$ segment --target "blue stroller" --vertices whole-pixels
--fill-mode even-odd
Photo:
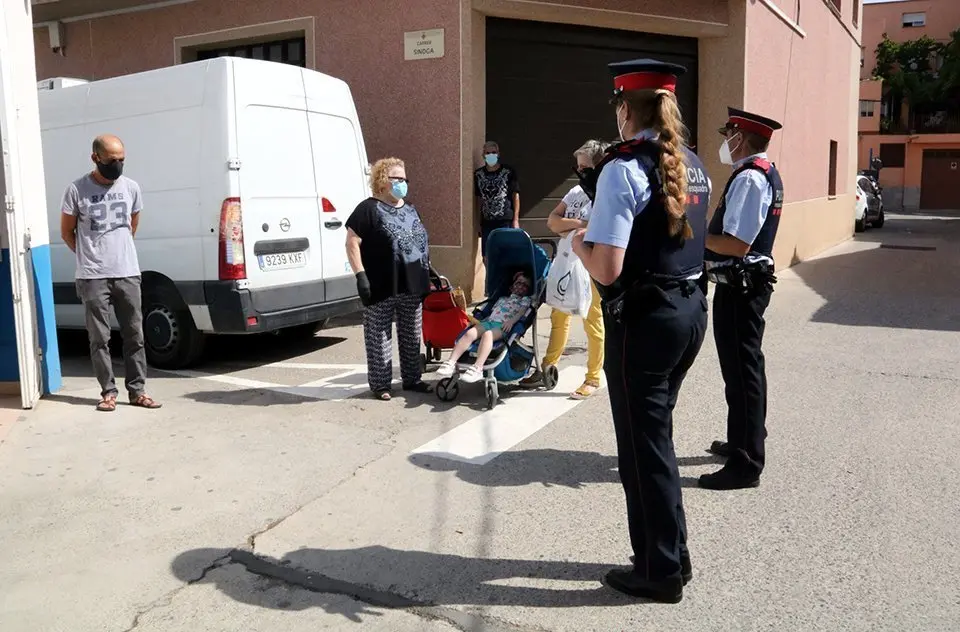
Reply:
[[[540,356],[537,339],[537,312],[545,297],[547,276],[551,263],[545,251],[533,242],[523,229],[503,228],[490,232],[487,244],[486,300],[475,307],[472,317],[482,321],[489,317],[498,298],[509,294],[514,272],[519,269],[532,273],[532,304],[501,340],[497,340],[483,368],[483,383],[489,409],[493,409],[499,401],[499,382],[515,382],[525,377],[532,364],[539,368]],[[457,364],[458,371],[453,376],[441,379],[437,384],[436,393],[439,399],[446,402],[455,401],[459,394],[459,371],[467,368],[475,362],[479,341],[474,343]],[[550,391],[556,386],[558,375],[554,366],[552,372],[544,372],[544,387]],[[531,326],[533,330],[532,348],[521,341]]]

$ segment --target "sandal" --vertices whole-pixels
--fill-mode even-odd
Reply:
[[[154,400],[146,394],[141,394],[130,400],[130,404],[135,407],[140,407],[148,409],[158,409],[162,407],[162,405]]]
[[[579,388],[570,395],[571,398],[577,400],[582,400],[591,396],[595,391],[599,389],[599,384],[587,381],[585,381]]]
[[[391,399],[391,395],[390,391],[386,389],[381,389],[383,390],[374,391],[374,397],[382,401],[388,401]]]
[[[115,395],[109,395],[103,397],[97,405],[95,410],[102,412],[112,412],[116,410],[117,404],[117,399]]]
[[[433,388],[431,385],[421,380],[420,381],[413,383],[409,385],[405,385],[402,387],[404,391],[406,391],[424,394],[432,392]]]

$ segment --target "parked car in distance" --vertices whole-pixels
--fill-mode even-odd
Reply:
[[[871,178],[865,175],[860,175],[857,179],[857,193],[858,197],[863,196],[866,208],[861,220],[859,208],[859,198],[857,213],[858,220],[857,231],[862,231],[868,226],[879,228],[883,226],[885,219],[881,191],[878,184]]]

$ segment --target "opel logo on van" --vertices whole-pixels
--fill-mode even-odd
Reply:
[[[288,232],[290,228],[290,222],[287,218],[283,218],[282,220],[281,218],[279,225],[280,229],[284,232]]]

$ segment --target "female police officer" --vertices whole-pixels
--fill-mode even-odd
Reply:
[[[677,77],[686,71],[684,67],[646,59],[609,65],[614,78],[617,123],[623,142],[611,147],[596,171],[595,187],[585,187],[594,198],[592,215],[586,230],[579,230],[573,248],[598,285],[603,302],[606,337],[604,370],[607,377],[618,450],[619,473],[625,492],[634,568],[611,570],[606,576],[607,585],[623,593],[675,604],[682,599],[682,586],[692,577],[677,463],[672,440],[672,415],[682,381],[699,352],[705,334],[707,302],[696,281],[702,275],[709,183],[702,162],[683,144],[686,132],[675,96]]]

